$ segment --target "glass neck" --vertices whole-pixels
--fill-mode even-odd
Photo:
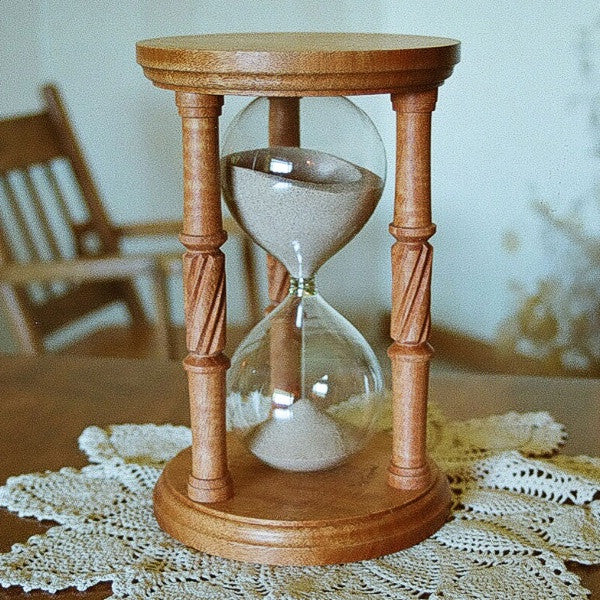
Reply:
[[[317,290],[314,276],[305,279],[303,278],[296,278],[290,277],[290,285],[288,295],[300,297],[305,296],[313,296],[318,294]]]

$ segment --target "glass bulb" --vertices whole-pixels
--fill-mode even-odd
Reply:
[[[271,467],[294,471],[313,471],[335,467],[360,450],[370,437],[381,406],[382,372],[373,352],[360,333],[324,301],[314,288],[314,275],[320,266],[354,237],[369,219],[380,197],[385,179],[385,150],[376,129],[365,113],[345,98],[301,98],[298,105],[300,130],[289,137],[269,134],[271,101],[264,97],[250,103],[232,123],[223,144],[221,169],[224,198],[232,215],[255,242],[282,262],[292,277],[288,297],[250,332],[233,356],[228,375],[228,416],[230,427],[239,433],[252,453]],[[270,138],[299,140],[299,146],[270,145]]]
[[[281,261],[294,278],[309,279],[323,263],[351,240],[364,225],[374,210],[383,190],[386,171],[386,160],[384,147],[376,128],[366,113],[344,97],[300,98],[300,147],[269,145],[269,98],[259,98],[251,102],[232,122],[226,134],[222,150],[222,184],[225,202],[235,219],[257,244]]]
[[[363,447],[372,434],[382,406],[382,373],[374,353],[361,334],[345,319],[327,304],[314,288],[313,281],[292,280],[291,292],[282,303],[253,329],[235,352],[228,374],[228,418],[230,427],[240,435],[249,450],[262,461],[275,468],[293,471],[312,471],[330,468],[340,464]]]

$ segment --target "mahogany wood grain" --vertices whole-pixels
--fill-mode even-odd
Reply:
[[[269,112],[268,133],[270,146],[277,146],[296,147],[300,146],[300,113],[299,98],[293,97],[271,97],[269,101]],[[272,311],[287,295],[289,288],[289,274],[283,264],[274,257],[267,255],[268,296],[270,303],[266,310],[267,313]]]
[[[272,393],[278,390],[292,396],[295,401],[300,398],[302,384],[301,379],[301,355],[302,349],[301,332],[289,318],[276,318],[271,322],[270,339],[270,360],[271,378],[270,389]],[[269,102],[268,137],[270,146],[300,147],[300,99],[296,97],[270,97]],[[269,305],[265,309],[266,315],[274,310],[288,295],[290,283],[290,276],[284,265],[274,257],[267,253],[267,272]]]
[[[392,95],[392,103],[397,116],[396,167],[394,218],[389,230],[397,240],[392,249],[392,304],[390,332],[393,342],[388,351],[392,364],[393,415],[393,443],[389,474],[389,484],[397,488],[418,489],[427,484],[430,476],[426,452],[426,423],[429,364],[433,351],[428,342],[430,327],[430,300],[432,255],[433,249],[427,241],[436,229],[431,222],[430,163],[431,114],[435,107],[437,89]]]
[[[443,38],[366,33],[356,34],[296,32],[292,33],[219,34],[152,39],[137,42],[137,61],[143,67],[145,75],[157,86],[177,90],[192,90],[204,93],[279,96],[320,96],[388,93],[412,87],[440,85],[450,74],[459,57],[459,41]]]
[[[163,529],[188,545],[206,552],[232,559],[282,565],[307,565],[340,563],[362,560],[391,553],[415,544],[432,534],[446,521],[450,502],[450,494],[445,477],[433,465],[430,486],[416,490],[397,490],[387,485],[385,463],[391,443],[390,434],[386,432],[375,436],[366,449],[336,469],[311,473],[289,472],[269,467],[251,455],[235,436],[229,438],[229,462],[236,489],[233,499],[208,505],[197,505],[189,500],[186,493],[186,483],[190,465],[190,449],[184,451],[168,464],[154,491],[156,518]]]
[[[186,249],[183,260],[184,298],[188,355],[183,363],[188,375],[193,444],[192,457],[187,489],[189,497],[196,502],[216,502],[230,498],[233,492],[231,479],[228,472],[225,432],[225,375],[230,361],[224,356],[226,312],[225,291],[225,257],[219,248],[228,238],[222,226],[218,124],[223,98],[219,96],[177,92],[176,101],[182,119],[183,141],[184,194],[183,232],[180,238]]]
[[[77,446],[77,438],[83,429],[92,424],[101,426],[116,423],[162,423],[189,424],[186,379],[180,365],[173,361],[122,359],[46,355],[39,357],[0,357],[0,483],[13,474],[59,469],[64,466],[83,467],[87,461]],[[431,379],[431,397],[450,418],[459,419],[516,411],[543,410],[565,425],[569,434],[564,453],[600,456],[600,379],[550,378],[459,373],[442,375],[433,373]],[[13,543],[25,541],[29,536],[42,533],[54,523],[21,518],[0,508],[0,552],[8,551]],[[78,592],[72,589],[52,594],[35,591],[25,594],[18,588],[0,589],[0,598],[76,600],[107,598],[110,594],[109,584],[100,584],[85,592]],[[600,600],[600,567],[571,566],[586,587],[592,590],[591,600]]]

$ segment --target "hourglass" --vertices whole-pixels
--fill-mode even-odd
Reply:
[[[183,125],[184,157],[184,281],[188,355],[184,361],[189,381],[192,446],[168,463],[154,490],[155,513],[161,528],[188,545],[223,557],[272,564],[329,564],[370,558],[411,546],[436,531],[447,518],[450,504],[448,482],[426,453],[426,411],[430,347],[428,343],[432,224],[429,193],[429,136],[437,90],[458,60],[458,42],[449,39],[376,34],[294,34],[207,35],[149,40],[137,44],[137,55],[146,75],[159,87],[174,89]],[[390,93],[397,123],[396,186],[394,217],[390,230],[396,241],[392,249],[392,344],[388,352],[392,362],[392,433],[378,426],[386,402],[380,365],[363,336],[322,298],[315,283],[318,269],[356,236],[376,208],[385,183],[386,158],[381,139],[369,117],[344,96]],[[270,306],[264,319],[244,339],[230,361],[222,354],[225,338],[225,291],[221,191],[229,210],[248,235],[268,253]],[[224,94],[257,96],[233,121],[220,148],[218,121]]]

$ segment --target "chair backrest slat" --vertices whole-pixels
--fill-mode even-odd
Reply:
[[[53,170],[51,164],[47,163],[42,164],[43,173],[53,194],[56,204],[57,210],[64,223],[68,224],[71,230],[73,230],[74,221],[64,195],[63,191]],[[77,246],[73,242],[73,247]]]
[[[24,262],[44,260],[44,256],[36,239],[33,228],[27,217],[22,197],[8,175],[4,176],[0,175],[0,183],[5,197],[7,201],[6,208],[12,218],[9,227],[12,232],[11,239],[13,243],[7,246],[11,249],[12,262]],[[53,295],[52,285],[35,283],[30,286],[27,294],[23,294],[21,298],[27,305],[27,310],[31,310],[33,304],[42,302]],[[12,174],[21,178],[22,173],[17,171]]]
[[[6,283],[0,281],[0,297],[10,318],[10,324],[16,344],[20,351],[25,354],[33,354],[42,350],[42,337],[35,327],[35,321],[31,316],[32,305],[25,291],[17,289]],[[7,238],[4,227],[0,227],[0,266],[5,263],[16,261],[16,251]],[[0,182],[4,188],[4,178],[0,175]]]
[[[36,305],[32,307],[31,313],[37,324],[37,329],[43,337],[54,332],[87,315],[100,307],[114,303],[118,293],[115,289],[117,283],[105,282],[92,282],[83,282],[76,286],[71,286],[68,293],[51,297],[42,305]]]
[[[3,282],[0,282],[0,297],[10,318],[10,326],[14,339],[19,351],[24,354],[36,354],[43,351],[43,342],[42,337],[35,325],[35,321],[28,312],[23,310],[23,306],[26,302],[23,292]]]
[[[77,182],[85,199],[90,218],[101,244],[100,254],[118,253],[119,249],[119,236],[117,231],[111,223],[105,210],[67,114],[66,110],[58,91],[54,86],[48,85],[43,88],[42,92],[46,105],[48,114],[51,120],[58,140],[64,154],[69,160]],[[124,301],[134,323],[147,323],[145,312],[142,306],[137,292],[131,281],[121,281],[115,288],[119,297]]]
[[[22,260],[41,260],[41,254],[34,240],[33,235],[28,223],[22,206],[19,200],[19,196],[12,183],[9,177],[5,175],[0,175],[0,183],[4,195],[7,202],[6,206],[13,220],[14,233],[18,234],[18,239],[11,235],[13,241],[12,250],[13,257],[18,257],[22,253]]]
[[[9,201],[0,203],[0,208],[4,209],[0,214],[0,264],[12,262],[16,261],[16,251],[14,245],[10,243],[9,237],[7,234],[9,228],[5,225],[3,217],[5,217],[3,213],[7,213],[9,209]],[[0,197],[4,196],[8,199],[6,191],[6,183],[4,177],[0,173]]]
[[[88,211],[107,253],[118,251],[119,238],[110,221],[102,203],[97,189],[77,141],[75,134],[68,118],[66,110],[56,89],[52,86],[45,86],[42,91],[46,103],[48,116],[56,133],[61,150],[61,154],[68,157],[82,195],[85,199]]]
[[[39,229],[38,233],[39,239],[43,236],[45,244],[49,252],[50,257],[56,259],[63,258],[55,232],[52,229],[48,216],[44,207],[38,191],[33,181],[30,170],[23,170],[23,176],[26,189],[29,196]]]

